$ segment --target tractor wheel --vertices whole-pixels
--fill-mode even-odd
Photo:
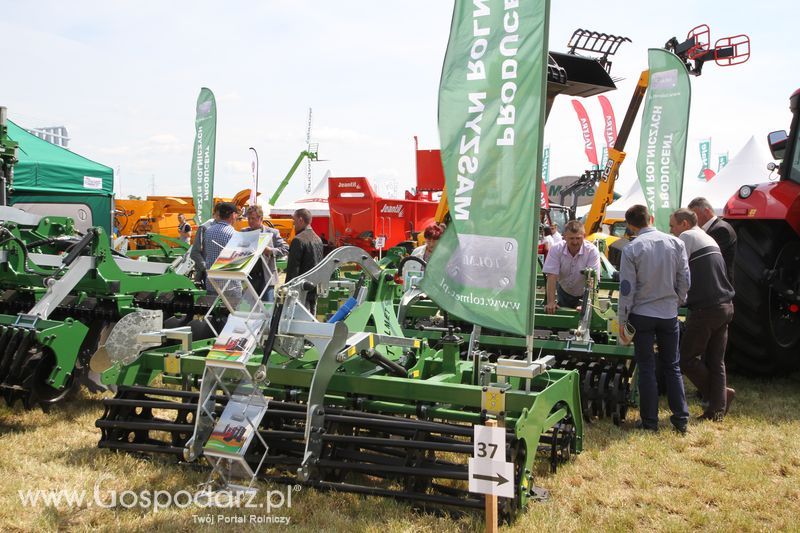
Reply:
[[[735,315],[729,330],[728,359],[732,366],[748,374],[769,375],[800,367],[800,314],[797,303],[788,302],[785,296],[787,287],[797,293],[800,276],[800,240],[791,230],[763,221],[737,223],[737,248],[735,262]]]

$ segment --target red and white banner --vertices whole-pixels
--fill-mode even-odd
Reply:
[[[549,198],[547,190],[547,186],[544,180],[542,180],[541,187],[541,202],[540,206],[545,209],[549,209]]]
[[[583,105],[577,100],[573,99],[572,104],[578,116],[585,145],[585,152],[590,163],[596,166],[599,166],[592,128],[588,115]]]
[[[617,136],[617,130],[614,113],[613,109],[609,100],[605,96],[601,95],[598,98],[600,102],[604,118],[604,134],[607,147],[613,148],[615,144]]]

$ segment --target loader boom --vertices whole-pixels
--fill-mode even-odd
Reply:
[[[316,150],[303,150],[299,155],[287,174],[269,200],[269,205],[273,207],[294,174],[301,162],[307,157],[312,161],[318,161],[318,154]]]
[[[607,207],[614,201],[614,189],[616,180],[619,174],[620,167],[626,156],[624,148],[635,119],[645,95],[649,82],[649,69],[641,73],[614,146],[608,149],[608,160],[603,170],[597,190],[589,212],[586,217],[584,225],[586,235],[590,235],[599,231],[603,222]]]

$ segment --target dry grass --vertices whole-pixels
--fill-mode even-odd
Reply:
[[[617,428],[605,421],[588,425],[585,452],[555,475],[538,480],[551,491],[550,501],[534,505],[509,529],[514,531],[663,530],[765,531],[800,530],[800,374],[770,382],[732,378],[738,393],[732,413],[723,424],[693,423],[685,437],[665,429],[656,434]],[[0,528],[4,531],[94,530],[107,531],[175,531],[264,530],[265,525],[207,525],[196,523],[194,516],[206,515],[200,510],[175,508],[158,512],[120,509],[110,510],[85,505],[79,508],[22,507],[17,491],[27,489],[65,489],[86,490],[90,498],[96,481],[106,475],[101,489],[194,491],[208,473],[165,461],[143,459],[96,449],[99,433],[93,422],[103,413],[99,397],[93,395],[47,414],[0,408]],[[325,494],[305,489],[293,495],[292,508],[282,513],[290,517],[292,529],[315,531],[371,531],[375,532],[476,530],[482,528],[481,516],[473,515],[459,517],[418,514],[402,503],[347,494]],[[697,402],[690,402],[693,415],[701,412]],[[266,504],[266,490],[262,490],[257,503]],[[238,516],[252,514],[239,510],[227,514]]]

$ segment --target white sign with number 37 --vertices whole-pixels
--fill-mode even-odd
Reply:
[[[469,491],[474,493],[491,494],[505,497],[514,498],[514,464],[506,461],[506,429],[502,427],[491,427],[474,425],[474,455],[469,461]]]

